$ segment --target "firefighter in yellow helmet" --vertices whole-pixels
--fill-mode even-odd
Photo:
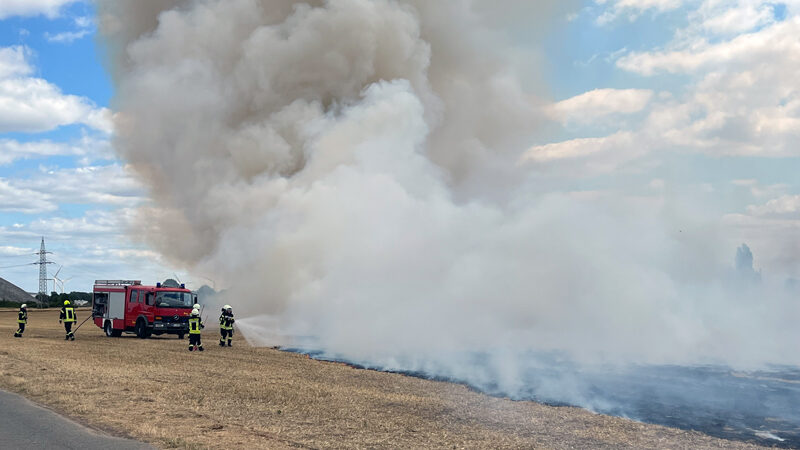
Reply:
[[[200,311],[197,309],[193,309],[189,319],[189,351],[197,350],[204,351],[201,341],[201,330],[205,327],[200,317]]]
[[[18,330],[15,332],[14,337],[21,337],[25,329],[25,325],[27,324],[27,304],[22,304],[19,311],[18,316]]]
[[[221,336],[219,344],[220,346],[224,347],[226,343],[226,337],[227,339],[227,346],[232,347],[233,325],[235,321],[233,315],[231,305],[224,305],[219,319],[220,325],[220,332]]]
[[[65,328],[66,334],[65,340],[73,340],[73,342],[75,338],[72,330],[72,326],[77,320],[74,308],[73,308],[68,300],[64,300],[64,305],[61,309],[59,320],[59,324],[63,322]]]

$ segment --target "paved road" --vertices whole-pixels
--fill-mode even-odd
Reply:
[[[23,397],[0,390],[0,448],[9,449],[48,449],[103,450],[107,449],[124,450],[153,450],[150,446],[139,442],[114,437],[92,430],[31,402]]]

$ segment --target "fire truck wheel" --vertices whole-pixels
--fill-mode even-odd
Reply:
[[[142,339],[147,338],[148,336],[146,324],[144,320],[144,319],[138,319],[135,326],[135,332],[137,336],[138,337]]]
[[[104,326],[104,331],[107,337],[112,337],[113,335],[113,329],[110,321],[106,321],[105,325]]]

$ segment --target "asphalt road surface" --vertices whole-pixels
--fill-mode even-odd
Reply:
[[[0,448],[9,449],[70,449],[103,450],[107,449],[124,450],[132,449],[141,450],[153,450],[151,446],[139,442],[110,436],[90,429],[31,402],[23,397],[0,390]]]

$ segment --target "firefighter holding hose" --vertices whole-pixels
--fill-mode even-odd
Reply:
[[[204,351],[201,341],[201,330],[205,327],[200,317],[200,311],[197,309],[193,309],[188,322],[189,324],[189,351],[197,350]]]
[[[65,340],[70,340],[74,341],[75,339],[74,335],[72,331],[72,326],[76,321],[76,316],[74,308],[70,304],[69,300],[65,300],[60,312],[59,323],[63,323],[65,328],[66,334]]]
[[[25,329],[25,325],[27,324],[27,304],[22,304],[19,311],[18,316],[18,330],[15,332],[14,337],[21,337]]]
[[[235,321],[233,315],[231,305],[224,305],[219,319],[221,336],[219,345],[224,348],[227,338],[227,346],[232,347],[233,325]]]

